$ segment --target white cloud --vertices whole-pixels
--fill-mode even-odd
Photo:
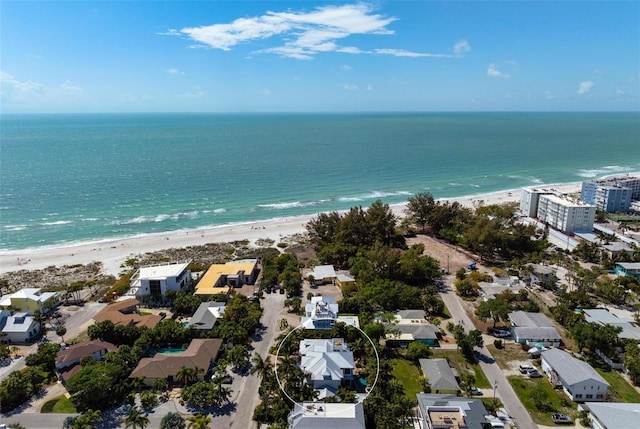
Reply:
[[[556,98],[554,94],[553,94],[549,91],[545,91],[544,95],[547,100],[552,100]]]
[[[511,78],[509,74],[502,73],[497,69],[495,64],[490,64],[487,70],[487,75],[491,77],[497,77],[506,79]]]
[[[358,86],[354,84],[344,84],[343,88],[346,90],[350,91],[354,91],[358,89]]]
[[[455,43],[453,50],[456,55],[461,55],[470,51],[471,50],[471,46],[467,40],[463,39]]]
[[[366,89],[368,90],[366,91],[373,91],[374,89],[372,85],[370,84],[368,84]]]
[[[179,34],[198,43],[192,47],[202,47],[227,51],[239,45],[259,40],[278,38],[275,46],[262,49],[256,52],[274,54],[289,58],[308,60],[322,52],[337,52],[355,54],[383,54],[407,57],[445,57],[449,55],[419,53],[398,49],[377,49],[366,51],[354,46],[341,46],[339,42],[353,35],[391,35],[395,33],[387,27],[398,19],[374,13],[373,7],[364,3],[337,6],[333,5],[318,7],[310,11],[269,12],[260,16],[239,18],[231,22],[197,27],[186,27],[179,30],[172,29],[160,34],[173,36]],[[460,41],[456,45],[461,52],[466,52],[469,48],[467,41]]]
[[[167,74],[168,73],[172,75],[184,75],[184,72],[180,71],[176,68],[171,68],[167,70]]]
[[[400,57],[435,57],[440,58],[447,57],[451,57],[451,55],[443,54],[419,53],[408,51],[401,49],[374,49],[375,54],[390,55]]]
[[[580,83],[579,88],[576,92],[580,95],[583,95],[589,93],[594,85],[594,82],[590,81],[584,81]]]
[[[616,92],[616,94],[620,95],[624,95],[625,93],[625,91],[620,89],[617,89]]]
[[[272,95],[271,91],[267,88],[266,88],[261,91],[261,92],[264,96],[268,96],[266,97],[272,96]]]
[[[354,69],[351,66],[347,65],[344,65],[340,66],[340,69],[344,71],[351,71]]]

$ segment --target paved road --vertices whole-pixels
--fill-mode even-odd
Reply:
[[[253,412],[259,402],[258,388],[261,382],[256,374],[243,376],[233,375],[236,379],[232,386],[235,405],[235,409],[231,414],[227,414],[214,417],[212,421],[211,427],[246,429],[257,427],[255,423],[252,419]],[[277,324],[286,296],[278,293],[268,294],[264,293],[264,298],[261,302],[264,310],[261,322],[265,329],[262,333],[260,338],[252,344],[254,349],[251,353],[256,352],[264,358],[267,358],[269,349],[278,334]]]
[[[532,419],[516,395],[501,369],[495,361],[487,348],[483,347],[479,352],[480,361],[480,365],[484,372],[490,382],[497,386],[496,395],[502,402],[504,406],[516,425],[518,429],[538,429],[538,427]],[[475,328],[471,320],[467,315],[453,289],[453,282],[456,276],[450,275],[446,277],[446,283],[449,290],[440,294],[454,321],[462,321],[466,331],[468,331]]]

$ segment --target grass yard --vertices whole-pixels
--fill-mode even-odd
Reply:
[[[596,368],[597,371],[611,386],[608,391],[614,402],[636,403],[640,403],[640,393],[633,388],[618,372],[614,370],[606,371]]]
[[[404,388],[406,396],[413,402],[417,402],[416,394],[423,392],[422,386],[420,382],[420,378],[422,374],[420,369],[410,361],[400,358],[395,358],[390,361],[393,368],[393,374],[402,384]]]
[[[531,379],[520,376],[508,376],[507,378],[514,389],[519,399],[537,424],[544,425],[555,426],[551,419],[551,414],[556,413],[562,413],[568,415],[575,419],[578,415],[577,404],[572,401],[566,396],[562,390],[555,390],[546,378]],[[536,399],[535,395],[547,405],[549,409],[541,410],[536,406]]]
[[[530,360],[527,355],[527,353],[523,350],[521,345],[511,340],[503,341],[503,348],[498,349],[492,344],[487,344],[486,346],[497,363],[502,369],[510,369],[511,367],[510,361],[521,361]]]
[[[69,414],[77,412],[75,408],[72,404],[71,400],[64,395],[61,395],[48,401],[43,405],[41,409],[41,413],[62,413]]]
[[[469,364],[462,356],[462,355],[455,350],[433,350],[433,358],[446,358],[451,366],[457,370],[459,374],[466,372],[471,372],[474,374],[476,381],[476,386],[479,388],[491,388],[492,386],[488,380],[479,364]]]

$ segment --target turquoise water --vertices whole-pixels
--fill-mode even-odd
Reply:
[[[640,115],[636,113],[451,113],[395,114],[154,114],[0,115],[0,250],[28,248],[292,216],[348,208],[354,205],[366,206],[378,198],[389,204],[400,203],[417,192],[430,191],[436,198],[472,195],[545,183],[566,183],[614,173],[640,170]]]
[[[157,348],[159,349],[154,349],[151,354],[152,356],[158,353],[169,354],[178,354],[182,353],[186,350],[185,349],[179,348]]]

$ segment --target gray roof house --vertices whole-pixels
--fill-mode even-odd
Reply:
[[[11,344],[14,343],[24,344],[33,342],[37,337],[40,332],[40,326],[31,315],[30,317],[27,312],[16,312],[13,316],[9,315],[9,310],[3,310],[0,314],[0,327],[2,332],[5,336],[4,340]]]
[[[222,317],[226,304],[222,302],[208,301],[210,302],[205,302],[200,305],[192,317],[188,326],[201,331],[208,331],[212,329],[218,319]]]
[[[452,429],[456,428],[475,429],[485,429],[490,424],[486,417],[489,414],[481,400],[459,397],[453,394],[417,394],[419,417],[424,428],[441,428]]]
[[[622,339],[629,339],[640,340],[640,329],[635,322],[630,319],[620,318],[614,314],[605,309],[583,309],[583,313],[587,322],[596,323],[603,325],[610,325],[620,327],[622,328],[622,332],[617,336]]]
[[[401,310],[396,314],[395,319],[390,327],[391,332],[386,335],[386,342],[388,346],[395,346],[406,347],[410,342],[417,341],[430,345],[436,345],[439,331],[438,327],[431,324],[426,320],[424,310]]]
[[[339,316],[339,306],[334,302],[333,298],[329,297],[316,296],[311,298],[311,302],[305,305],[305,316],[301,318],[301,323],[304,329],[331,329],[339,321],[351,326],[359,327],[359,321],[357,316]]]
[[[640,403],[597,403],[587,402],[579,406],[579,409],[583,409],[589,413],[589,417],[591,421],[593,429],[635,429],[639,426],[640,416]]]
[[[560,385],[568,396],[575,402],[601,402],[606,400],[609,383],[587,363],[581,360],[575,358],[568,353],[559,349],[550,349],[541,352],[541,367],[554,385]]]
[[[353,379],[353,372],[355,368],[353,353],[349,350],[347,345],[342,338],[336,338],[332,339],[305,339],[300,342],[301,368],[307,375],[307,382],[320,392],[319,400],[327,396],[332,396],[338,388],[342,385],[343,381],[351,382]]]
[[[288,417],[289,429],[365,429],[364,413],[362,403],[353,404],[349,403],[333,403],[311,402],[305,402],[301,404],[296,403],[293,410]]]
[[[519,311],[509,313],[509,317],[511,324],[511,332],[514,339],[518,343],[531,345],[540,344],[544,346],[559,346],[561,342],[561,338],[553,322],[547,316],[542,313],[538,313]]]
[[[457,394],[460,390],[454,370],[449,365],[447,360],[443,358],[438,358],[434,359],[419,359],[420,366],[424,375],[428,380],[431,387],[431,392],[436,394],[447,393]]]

